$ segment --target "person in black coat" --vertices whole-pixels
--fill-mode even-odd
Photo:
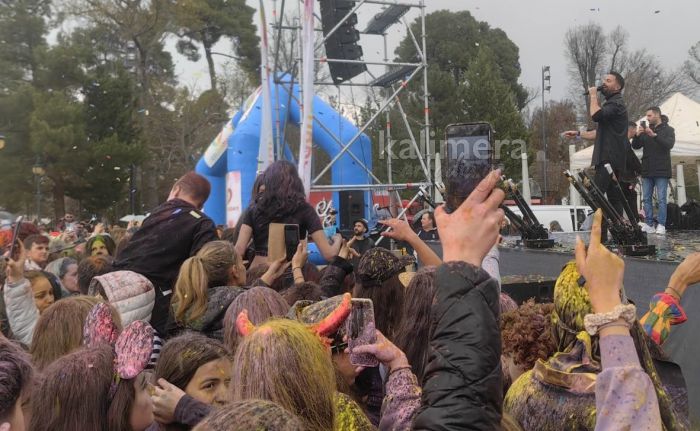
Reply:
[[[632,147],[636,149],[643,148],[642,169],[644,208],[646,225],[642,229],[648,233],[665,234],[665,230],[667,207],[667,191],[669,180],[672,176],[671,151],[675,143],[675,130],[661,119],[662,115],[659,107],[650,107],[646,114],[648,126],[642,125],[632,142]],[[656,190],[659,207],[657,218],[658,222],[656,229],[653,228],[653,207],[652,198],[655,188]]]
[[[499,207],[504,198],[503,190],[494,189],[499,180],[500,170],[491,173],[458,209],[448,215],[441,207],[435,212],[443,248],[444,264],[438,267],[436,275],[436,290],[431,312],[431,336],[428,362],[424,373],[422,403],[414,421],[414,430],[500,430],[502,403],[501,343],[499,321],[499,284],[480,267],[484,257],[496,243],[503,214]]]
[[[159,334],[165,334],[173,288],[181,265],[188,258],[196,254],[203,245],[211,241],[218,239],[214,222],[200,210],[210,194],[210,184],[205,178],[193,172],[189,172],[177,181],[173,187],[167,201],[152,211],[119,255],[114,267],[118,270],[131,270],[148,278],[154,286],[156,293],[155,303],[150,323]]]

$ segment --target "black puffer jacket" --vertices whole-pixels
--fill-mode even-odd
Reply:
[[[439,266],[436,275],[436,293],[431,313],[432,321],[429,361],[426,367],[423,387],[422,404],[414,422],[414,430],[500,430],[502,402],[501,343],[499,324],[499,293],[497,283],[482,269],[463,263],[452,262]]]
[[[671,151],[675,143],[675,130],[666,123],[662,123],[657,126],[651,126],[652,130],[658,135],[655,137],[651,137],[646,134],[642,134],[634,138],[631,146],[635,149],[643,148],[642,165],[642,169],[641,173],[643,177],[654,177],[671,178],[672,174]]]

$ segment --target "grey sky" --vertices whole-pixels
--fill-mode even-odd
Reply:
[[[600,24],[607,32],[620,24],[629,32],[631,49],[645,48],[673,70],[687,60],[689,48],[700,40],[700,0],[670,0],[666,2],[646,0],[536,0],[532,1],[508,0],[426,0],[428,13],[441,9],[460,10],[467,9],[479,20],[488,22],[491,26],[501,28],[520,47],[521,81],[526,87],[539,87],[541,68],[544,64],[552,67],[552,99],[559,99],[568,97],[570,84],[562,40],[568,28],[593,21]],[[195,84],[200,89],[208,89],[208,78],[205,60],[193,64],[178,56],[176,70],[184,84]],[[383,56],[381,38],[363,35],[361,42],[367,60],[381,60]],[[396,25],[389,30],[389,51],[391,59],[395,47],[406,34],[403,25]],[[367,19],[379,11],[379,5],[363,5],[360,11],[360,29],[364,28]],[[273,4],[272,0],[264,0],[269,20],[272,14]],[[418,9],[413,9],[406,17],[410,22],[419,15]],[[258,0],[247,0],[248,4],[257,8]],[[295,1],[287,1],[287,8],[291,3],[296,8]],[[223,45],[219,51],[226,49]]]

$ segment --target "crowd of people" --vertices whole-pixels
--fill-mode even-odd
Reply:
[[[72,221],[65,220],[54,239],[27,222],[21,226],[15,253],[6,252],[2,261],[3,292],[0,298],[0,430],[98,430],[121,431],[168,430],[538,430],[689,430],[687,396],[677,379],[669,381],[655,369],[672,326],[687,319],[680,302],[687,287],[700,280],[700,252],[683,261],[642,314],[623,295],[624,261],[600,244],[602,216],[597,211],[589,245],[577,242],[574,260],[563,269],[555,287],[553,304],[517,303],[500,291],[497,251],[504,193],[497,186],[500,172],[491,172],[459,207],[449,214],[441,208],[421,216],[418,231],[400,219],[387,219],[383,235],[412,247],[422,265],[416,273],[414,255],[399,255],[366,239],[367,221],[356,220],[351,237],[325,235],[293,165],[283,161],[273,163],[257,180],[253,200],[236,228],[220,232],[202,209],[211,189],[206,179],[192,172],[177,180],[166,202],[153,210],[140,226],[126,229],[98,227],[78,238]],[[329,263],[321,268],[308,262],[307,242],[302,240],[291,259],[268,259],[268,236],[270,223],[297,223],[301,237],[311,239]],[[357,299],[372,300],[375,341],[351,344],[357,319],[353,306]],[[439,238],[443,249],[442,259],[423,241]],[[371,357],[379,366],[357,365],[354,357]]]

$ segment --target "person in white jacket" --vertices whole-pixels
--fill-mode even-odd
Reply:
[[[7,255],[7,276],[4,287],[3,292],[10,328],[16,339],[27,346],[31,345],[35,325],[41,313],[35,304],[31,283],[24,275],[24,269],[26,258],[26,250],[22,244],[18,242],[19,252],[15,261]]]

